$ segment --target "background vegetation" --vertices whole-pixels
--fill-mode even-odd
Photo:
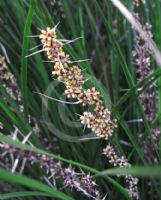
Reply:
[[[137,79],[136,68],[132,54],[136,44],[134,40],[136,33],[128,22],[112,4],[110,0],[104,0],[100,1],[94,0],[61,0],[57,1],[47,0],[13,0],[0,0],[0,40],[5,48],[10,61],[8,64],[9,68],[16,78],[23,97],[24,113],[21,113],[17,102],[10,98],[2,84],[0,84],[0,90],[1,96],[6,97],[0,99],[0,120],[3,124],[2,134],[0,138],[2,142],[12,143],[12,145],[30,149],[29,145],[23,145],[9,140],[6,136],[11,134],[15,129],[15,125],[26,136],[32,129],[32,125],[28,120],[28,114],[32,115],[37,121],[41,132],[41,139],[33,133],[30,140],[36,148],[31,150],[44,154],[50,152],[49,156],[60,155],[57,159],[61,159],[65,165],[71,164],[76,167],[95,174],[107,170],[103,176],[96,176],[96,180],[99,188],[104,197],[107,192],[107,199],[130,199],[123,187],[124,183],[121,177],[115,176],[120,171],[107,171],[110,166],[107,159],[102,154],[102,150],[106,143],[101,140],[88,140],[84,142],[73,142],[65,141],[55,136],[44,121],[43,117],[42,108],[43,103],[41,96],[34,93],[35,91],[44,93],[53,80],[51,73],[53,67],[53,63],[45,62],[48,58],[42,53],[28,58],[24,57],[30,53],[29,49],[41,43],[38,37],[27,37],[30,35],[39,35],[41,29],[48,27],[52,27],[60,21],[58,28],[60,37],[68,39],[73,39],[81,36],[83,37],[69,45],[65,46],[66,50],[74,60],[91,59],[90,61],[78,63],[88,80],[87,85],[94,85],[101,93],[107,107],[111,110],[113,115],[118,119],[118,127],[114,132],[111,140],[120,154],[125,155],[133,166],[130,172],[139,177],[139,187],[140,199],[160,199],[160,182],[161,170],[152,163],[149,163],[143,152],[143,148],[137,133],[141,131],[145,138],[150,138],[151,128],[156,125],[161,127],[160,118],[161,111],[160,78],[161,73],[160,66],[156,66],[154,59],[151,63],[153,71],[150,78],[146,78],[138,86]],[[63,189],[60,194],[50,188],[45,181],[41,181],[44,171],[38,168],[38,166],[33,167],[29,164],[26,164],[23,175],[11,174],[6,170],[0,168],[0,192],[1,190],[0,199],[59,199],[59,194],[61,199],[85,199],[87,198],[67,189]],[[49,100],[48,105],[48,117],[55,127],[66,135],[79,136],[85,135],[90,132],[87,128],[83,133],[83,126],[69,126],[68,119],[76,123],[78,116],[74,113],[82,113],[82,109],[77,105],[62,105],[66,118],[64,122],[60,115],[60,106],[58,102]],[[123,2],[132,13],[134,11],[140,13],[142,19],[142,23],[149,22],[152,26],[153,39],[160,48],[161,30],[160,5],[160,0],[147,0],[145,4],[140,3],[140,7],[134,8],[133,1],[124,0]],[[149,84],[156,84],[157,108],[156,118],[149,125],[139,99],[140,92],[139,87],[143,88]],[[62,94],[63,86],[54,87],[50,96],[58,99]],[[153,147],[156,152],[158,162],[157,165],[160,165],[160,148]],[[43,142],[44,138],[47,138],[52,147],[48,150]],[[6,183],[12,184],[11,189],[6,193],[5,188],[7,188]],[[109,173],[115,174],[110,178],[107,174]],[[0,52],[4,56],[4,50]],[[128,122],[134,120],[131,124]],[[143,166],[141,168],[134,166]],[[143,119],[141,123],[139,119]],[[63,197],[64,194],[68,196]]]

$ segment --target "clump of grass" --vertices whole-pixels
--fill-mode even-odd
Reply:
[[[1,193],[0,198],[39,199],[94,199],[160,199],[160,126],[161,97],[160,92],[160,64],[161,14],[159,1],[146,1],[138,0],[121,2],[117,0],[106,1],[84,1],[78,0],[74,2],[65,0],[55,1],[15,1],[4,0],[0,2],[2,12],[0,13],[1,49],[0,65],[5,66],[3,56],[10,61],[0,72],[1,77],[0,84],[0,133],[1,156],[0,161]],[[39,34],[40,30],[47,26],[52,27],[57,21],[61,21],[59,29],[46,29]],[[144,27],[145,22],[151,25],[148,29]],[[47,52],[48,62],[45,57],[41,52]],[[62,91],[67,100],[62,100]],[[28,52],[29,44],[31,42],[31,48]],[[33,178],[25,178],[22,174]],[[42,43],[37,45],[40,38]],[[72,38],[68,41],[65,37]]]
[[[85,125],[93,131],[97,136],[106,140],[112,135],[113,129],[117,127],[116,123],[116,119],[111,120],[111,113],[108,109],[103,107],[103,102],[100,98],[100,92],[97,91],[95,87],[85,90],[83,86],[84,82],[85,82],[82,74],[80,69],[76,66],[70,66],[71,62],[70,60],[70,56],[63,51],[63,44],[61,39],[57,39],[56,28],[55,26],[53,29],[49,28],[41,31],[40,38],[43,45],[42,51],[45,50],[49,59],[53,62],[55,62],[54,67],[52,74],[57,76],[58,80],[62,82],[66,87],[65,93],[68,98],[73,98],[78,100],[78,103],[82,104],[85,108],[85,106],[89,109],[94,110],[94,113],[85,111],[81,117],[80,115],[81,123]],[[124,157],[119,158],[112,147],[107,145],[106,149],[102,152],[110,159],[110,163],[116,166],[123,167],[129,167],[131,166]],[[131,197],[138,199],[139,198],[138,193],[137,187],[138,179],[130,176],[125,177],[127,185],[128,191]]]

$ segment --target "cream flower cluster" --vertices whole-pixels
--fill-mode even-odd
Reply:
[[[108,139],[108,137],[112,135],[113,131],[113,128],[116,127],[116,123],[113,123],[110,118],[111,114],[109,110],[107,109],[102,109],[102,111],[100,107],[100,110],[95,114],[97,115],[94,115],[90,112],[84,112],[82,117],[81,115],[81,121],[82,123],[87,125],[87,127],[92,129],[92,131],[96,133],[96,135],[103,138]]]
[[[100,93],[96,89],[95,87],[85,90],[83,87],[85,80],[79,67],[75,65],[71,66],[70,56],[63,51],[63,44],[64,46],[63,40],[57,39],[56,31],[55,28],[52,29],[48,27],[46,30],[42,30],[40,36],[41,42],[43,45],[43,50],[47,53],[48,59],[54,62],[54,68],[51,75],[57,76],[57,79],[63,82],[66,86],[65,93],[68,98],[73,98],[77,99],[79,103],[80,103],[84,106],[89,106],[94,105],[94,109],[93,113],[89,112],[84,112],[80,118],[82,124],[87,125],[88,128],[91,128],[94,133],[98,136],[105,139],[112,135],[113,131],[116,126],[116,120],[111,120],[111,114],[109,110],[103,106],[103,102],[100,97]]]

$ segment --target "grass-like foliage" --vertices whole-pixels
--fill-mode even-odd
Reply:
[[[0,0],[0,7],[0,152],[0,199],[30,199],[45,200],[49,199],[78,200],[90,199],[101,200],[111,199],[132,200],[161,199],[161,147],[160,143],[161,127],[161,70],[160,66],[161,34],[161,6],[159,0],[125,0],[121,1],[117,0],[35,0]]]

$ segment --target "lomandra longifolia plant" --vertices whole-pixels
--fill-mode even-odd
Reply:
[[[73,1],[59,0],[24,0],[20,1],[0,0],[0,7],[0,138],[0,199],[32,199],[45,200],[49,199],[78,200],[125,200],[157,200],[161,199],[160,159],[160,134],[161,92],[160,88],[161,82],[161,42],[161,0],[101,0],[77,0]],[[60,27],[54,23],[61,21]]]
[[[62,40],[57,38],[56,27],[52,28],[47,28],[46,30],[42,30],[40,36],[41,42],[44,48],[40,51],[45,51],[47,55],[49,60],[54,63],[54,68],[52,72],[52,75],[56,76],[58,80],[62,82],[66,86],[65,93],[68,98],[76,100],[76,102],[80,104],[85,108],[87,108],[80,117],[81,123],[83,124],[93,131],[97,136],[106,140],[109,140],[109,138],[112,134],[114,130],[117,126],[117,122],[116,119],[112,119],[111,112],[106,107],[105,109],[103,101],[101,98],[100,92],[97,91],[95,87],[87,89],[83,88],[85,81],[82,71],[77,65],[73,65],[69,55],[64,52],[63,46],[68,41]],[[114,166],[121,167],[132,167],[128,162],[124,156],[119,156],[111,145],[110,142],[104,150],[103,149],[103,154],[108,158],[110,163]],[[139,198],[137,186],[138,182],[138,179],[133,177],[129,175],[125,177],[126,186],[129,193],[131,197],[137,199]]]
[[[86,89],[84,87],[85,79],[81,70],[77,65],[73,65],[69,55],[64,52],[63,47],[69,41],[57,39],[56,33],[56,29],[47,28],[46,30],[42,30],[40,37],[43,47],[42,51],[46,51],[48,57],[54,64],[54,68],[52,72],[52,75],[57,77],[59,81],[63,82],[66,88],[65,93],[69,99],[74,99],[77,103],[82,105],[86,109],[80,117],[81,123],[94,132],[98,138],[104,139],[107,141],[112,135],[114,130],[117,126],[117,120],[113,119],[110,110],[104,107],[104,103],[99,92],[94,87]],[[101,199],[101,195],[99,191],[99,188],[90,174],[86,174],[83,170],[76,172],[74,168],[70,166],[69,167],[65,167],[59,162],[54,161],[50,158],[44,155],[41,155],[18,149],[4,143],[0,143],[0,148],[2,155],[3,165],[14,173],[18,167],[22,173],[27,162],[33,165],[38,163],[49,175],[48,179],[52,178],[55,182],[60,179],[63,180],[63,187],[67,187],[73,190],[73,189],[92,199]],[[1,75],[4,86],[13,99],[19,102],[21,112],[23,111],[23,107],[21,104],[21,94],[18,89],[18,85],[14,76],[8,69],[3,57],[1,57]],[[119,152],[115,151],[114,145],[108,142],[107,146],[103,149],[103,153],[109,161],[110,165],[117,167],[131,167],[131,165],[124,156],[121,156]],[[129,175],[125,177],[125,185],[130,196],[136,199],[139,198],[137,186],[138,184],[138,179]],[[45,141],[40,130],[35,120],[32,116],[28,116],[34,131],[41,140]],[[17,165],[15,160],[10,163],[7,158],[7,156],[20,160],[22,160],[22,166]],[[30,134],[25,137],[23,141],[27,141],[31,144],[29,140]],[[15,127],[17,132],[21,132]],[[18,99],[14,98],[18,97]]]

